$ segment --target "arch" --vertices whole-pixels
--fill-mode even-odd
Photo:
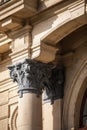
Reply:
[[[58,46],[60,41],[67,36],[76,30],[87,24],[87,15],[83,14],[85,15],[82,15],[78,17],[71,20],[70,18],[69,20],[64,22],[50,30],[49,32],[40,39],[41,43],[41,50],[39,56],[36,58],[44,62],[51,62],[55,60],[56,59],[56,55],[59,50]]]
[[[86,81],[87,79],[87,58],[85,58],[80,65],[80,67],[78,67],[78,69],[73,80],[72,81],[71,86],[67,89],[67,93],[65,95],[64,100],[63,117],[63,129],[65,130],[69,129],[73,127],[77,128],[78,126],[78,121],[76,121],[77,117],[76,110],[78,102],[79,97],[80,97],[79,106],[80,106],[82,98],[82,95],[81,97],[79,96],[81,92],[82,88],[83,89],[83,93],[84,95]],[[40,57],[44,57],[46,56],[46,59],[50,59],[49,60],[48,62],[52,61],[56,59],[56,54],[58,50],[57,50],[59,42],[67,36],[76,30],[84,26],[85,25],[87,25],[87,15],[84,14],[84,15],[78,17],[73,19],[74,20],[68,19],[70,20],[66,21],[59,26],[57,26],[49,31],[48,33],[41,38],[41,51],[39,57],[40,60],[43,60],[43,58]],[[55,49],[54,50],[53,52],[52,49],[48,49],[51,47]],[[73,115],[72,118],[71,120],[71,115]],[[48,53],[49,51],[49,55],[47,54]],[[45,61],[45,57],[44,60],[43,62]],[[46,50],[47,50],[47,52],[46,54]],[[81,83],[80,84],[80,85],[77,84]],[[79,107],[78,110],[79,112]],[[82,75],[82,79],[81,77]]]
[[[64,102],[63,115],[63,126],[65,130],[68,129],[70,129],[74,127],[76,130],[78,127],[79,121],[77,119],[77,114],[78,110],[80,113],[80,109],[76,106],[79,106],[80,107],[82,99],[83,96],[86,88],[85,86],[87,83],[87,58],[83,59],[83,60],[80,65],[80,67],[78,67],[78,69],[73,80],[72,81],[71,85],[68,89],[67,87],[67,91],[64,98]]]
[[[66,21],[63,23],[61,23],[61,26],[57,27],[59,26],[57,26],[50,31],[49,30],[49,34],[48,32],[44,37],[42,37],[41,41],[42,43],[46,43],[50,45],[54,45],[54,47],[57,43],[58,45],[58,42],[68,35],[76,30],[86,24],[87,24],[87,16],[85,15],[81,15],[83,16],[80,16],[72,20],[68,20],[66,23]]]

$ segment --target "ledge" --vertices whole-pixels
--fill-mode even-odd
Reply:
[[[1,5],[0,10],[0,20],[2,20],[9,16],[15,16],[19,18],[25,18],[29,17],[33,15],[38,11],[36,11],[37,9],[37,0],[33,0],[33,3],[32,0],[27,1],[29,0],[11,0],[5,3],[6,4]],[[24,14],[26,15],[23,15]]]

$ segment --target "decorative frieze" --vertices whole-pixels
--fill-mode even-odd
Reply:
[[[50,99],[52,103],[56,99],[64,97],[63,96],[64,79],[64,67],[62,66],[58,66],[54,67],[54,66],[50,64],[46,64],[41,62],[29,59],[25,59],[24,61],[14,65],[8,67],[10,70],[10,75],[13,80],[13,82],[17,81],[19,88],[18,92],[20,96],[21,97],[22,97],[24,93],[34,93],[38,96],[40,96],[45,89],[46,94],[46,98],[43,100],[47,100]]]

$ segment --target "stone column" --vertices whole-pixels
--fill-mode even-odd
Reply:
[[[61,130],[62,124],[62,99],[58,99],[57,101],[56,99],[53,105],[50,105],[50,102],[46,103],[43,102],[42,108],[43,116],[42,114],[43,118],[43,130],[50,130],[48,129],[53,130]]]
[[[58,100],[63,97],[63,93],[64,77],[64,68],[60,66],[55,66],[55,68],[52,64],[48,64],[42,63],[38,61],[28,59],[24,59],[26,60],[22,62],[8,67],[10,70],[10,75],[14,82],[16,81],[17,82],[19,87],[18,91],[19,95],[18,112],[18,129],[16,130],[42,130],[42,125],[41,106],[42,108],[41,101],[41,95],[43,91],[45,93],[44,102],[45,103],[43,106],[43,130],[60,130],[59,127],[60,124],[57,122],[61,122],[61,102]],[[49,102],[50,100],[50,104],[45,102]],[[55,105],[52,105],[53,104]]]
[[[64,84],[64,67],[62,66],[61,66],[54,68],[52,71],[52,77],[50,81],[51,85],[51,90],[50,88],[48,94],[47,91],[44,91],[43,98],[45,100],[41,101],[43,102],[42,105],[42,111],[43,115],[42,113],[43,119],[43,130],[61,130],[62,126],[62,100],[63,96]]]
[[[40,83],[41,79],[41,74],[42,74],[40,69],[39,66],[39,62],[34,61],[32,60],[26,59],[22,62],[8,67],[10,70],[10,76],[13,80],[15,83],[15,80],[18,84],[18,91],[19,95],[18,104],[18,121],[17,130],[42,130],[42,99],[41,100],[42,89],[40,87],[41,81]]]
[[[41,112],[42,114],[41,107],[41,98],[37,98],[36,95],[37,94],[25,93],[27,94],[23,94],[23,98],[19,98],[18,109],[18,123],[17,130],[42,130],[42,119]]]

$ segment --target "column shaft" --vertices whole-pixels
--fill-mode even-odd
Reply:
[[[36,94],[27,93],[22,95],[24,96],[21,98],[19,98],[18,109],[18,123],[17,130],[42,130],[42,122],[41,107],[41,98],[37,98],[36,95]]]
[[[49,103],[45,103],[44,105],[44,102],[42,108],[43,114],[43,130],[61,130],[61,123],[62,125],[61,121],[62,107],[62,99],[58,99],[57,101],[56,99],[53,105],[50,105],[50,101]]]

